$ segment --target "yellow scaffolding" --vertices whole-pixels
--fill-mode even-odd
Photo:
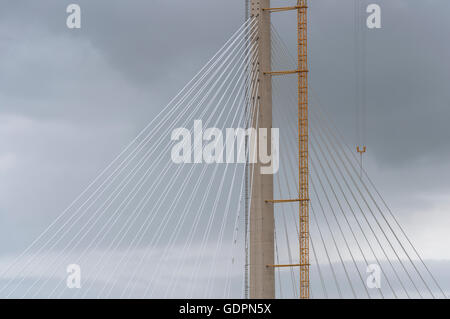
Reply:
[[[275,71],[265,72],[266,75],[277,76],[291,74],[298,74],[298,141],[299,161],[298,165],[299,173],[299,195],[298,199],[279,200],[266,200],[266,202],[274,203],[299,202],[299,264],[277,265],[266,265],[269,267],[299,267],[300,271],[300,299],[309,299],[310,294],[309,263],[309,186],[308,147],[309,140],[308,127],[308,80],[307,76],[308,72],[307,61],[307,0],[298,0],[297,6],[274,8],[264,8],[263,10],[271,12],[280,12],[293,10],[297,10],[297,41],[298,65],[297,70],[285,71]]]
[[[299,135],[298,139],[299,145],[299,200],[299,233],[300,261],[300,298],[304,299],[308,299],[310,294],[309,281],[309,202],[305,200],[309,198],[309,178],[308,155],[308,142],[309,138],[308,129],[308,83],[307,72],[300,72],[298,75],[298,131]],[[298,58],[298,70],[307,70],[307,0],[298,0],[297,18]]]

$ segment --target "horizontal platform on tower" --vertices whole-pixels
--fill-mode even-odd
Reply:
[[[308,8],[308,6],[302,6],[298,5],[300,6],[295,6],[281,7],[269,8],[265,8],[261,9],[264,11],[275,12],[280,12],[293,10],[304,9]]]
[[[309,71],[307,70],[288,70],[286,71],[278,71],[264,72],[264,75],[268,75],[275,76],[284,75],[300,73],[306,73]]]
[[[279,265],[267,265],[267,267],[276,267],[274,268],[283,267],[295,267],[306,266],[310,266],[310,264],[283,264]]]
[[[283,199],[281,200],[265,200],[266,203],[279,203],[296,202],[309,201],[309,199],[287,199],[283,200]]]

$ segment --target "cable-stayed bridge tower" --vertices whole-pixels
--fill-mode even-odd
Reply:
[[[265,201],[273,198],[273,176],[269,174],[265,175],[261,173],[261,164],[257,161],[253,166],[253,176],[251,197],[250,222],[250,298],[275,298],[275,287],[274,268],[266,266],[274,263],[274,209],[272,204]],[[259,94],[257,97],[259,106],[259,110],[255,116],[254,123],[258,123],[259,128],[268,128],[267,142],[270,146],[270,129],[272,126],[272,92],[271,77],[264,73],[271,69],[271,40],[270,13],[262,9],[270,6],[270,0],[251,0],[250,16],[257,20],[258,32],[253,41],[258,41],[258,55],[257,62],[259,70],[259,77],[255,85],[259,85]]]
[[[294,1],[285,7],[270,7],[270,0],[246,0],[246,20],[202,68],[129,144],[33,242],[5,268],[0,261],[0,297],[35,298],[143,298],[230,298],[234,296],[257,298],[447,298],[445,293],[360,163],[353,147],[349,148],[344,138],[315,94],[314,83],[310,85],[310,96],[315,105],[308,110],[307,0]],[[297,17],[297,54],[293,55],[271,22],[271,15],[290,12]],[[83,267],[82,289],[70,289],[64,276],[68,264]],[[280,146],[274,149],[271,133],[276,142],[280,133]],[[266,147],[258,152],[259,158],[255,161],[255,148]],[[282,161],[272,166],[278,152]],[[270,158],[271,167],[265,165],[264,157]],[[245,194],[245,210],[242,199]]]
[[[259,86],[258,104],[259,108],[254,122],[260,127],[270,129],[272,125],[272,88],[271,77],[292,74],[298,75],[298,154],[299,189],[298,198],[273,200],[273,175],[265,175],[261,173],[259,164],[254,164],[253,172],[253,184],[251,196],[250,223],[250,298],[275,298],[275,292],[274,267],[300,267],[300,298],[309,298],[309,179],[308,156],[308,102],[307,61],[307,0],[299,0],[296,6],[287,7],[271,8],[269,0],[251,0],[250,15],[257,20],[258,33],[254,41],[258,42],[258,56],[259,78],[255,85]],[[299,202],[299,264],[274,265],[274,203]],[[271,21],[270,16],[272,12],[292,11],[297,11],[297,38],[298,42],[297,63],[297,69],[293,70],[273,71],[271,63]],[[269,145],[271,137],[269,132],[267,139]]]

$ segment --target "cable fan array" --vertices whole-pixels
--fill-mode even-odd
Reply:
[[[310,106],[310,199],[311,281],[311,296],[318,298],[444,298],[445,294],[364,170],[360,173],[360,166],[357,158],[350,148],[344,143],[342,136],[315,96],[311,93],[313,100]],[[275,177],[276,195],[294,199],[298,191],[296,162],[298,161],[296,132],[297,90],[296,77],[273,78],[274,96],[274,127],[280,127],[280,173]],[[276,262],[294,264],[298,262],[298,207],[293,203],[276,208]],[[272,56],[274,69],[295,69],[295,60],[289,53],[285,44],[276,29],[272,26]],[[276,274],[278,279],[277,292],[278,297],[298,297],[298,269],[279,269]],[[368,279],[373,267],[379,267],[381,274],[381,286],[368,284]]]
[[[203,163],[175,163],[171,160],[172,132],[178,128],[186,128],[193,135],[194,121],[201,121],[204,128],[217,128],[225,132],[226,128],[245,128],[253,120],[257,102],[257,42],[252,40],[258,29],[254,19],[248,19],[205,66],[180,92],[76,199],[28,248],[5,269],[0,269],[0,297],[34,298],[183,297],[216,297],[243,296],[244,247],[243,220],[243,194],[246,165],[238,163],[225,163],[210,165]],[[81,289],[67,289],[67,265],[79,265],[81,270]],[[199,146],[194,144],[193,153],[202,152],[203,142]]]
[[[174,163],[171,158],[173,132],[179,128],[185,128],[194,142],[193,153],[205,151],[204,136],[195,136],[194,123],[200,121],[203,128],[216,128],[223,133],[228,128],[258,128],[259,99],[257,21],[251,17],[239,28],[216,54],[184,88],[56,219],[25,251],[0,272],[0,297],[33,298],[102,298],[246,297],[248,293],[248,213],[253,176],[252,166],[241,163]],[[310,107],[310,193],[311,296],[317,298],[437,298],[447,297],[364,170],[360,171],[357,157],[347,145],[317,98]],[[296,198],[298,190],[297,78],[273,77],[273,126],[280,128],[280,170],[274,177],[274,198]],[[287,203],[275,206],[275,256],[277,264],[297,264],[299,246],[298,204]],[[299,277],[298,268],[276,268],[276,297],[285,298],[298,297]],[[272,27],[272,62],[274,70],[295,69],[295,63],[277,31]],[[79,265],[81,270],[81,289],[68,289],[68,265]],[[381,272],[381,286],[367,285],[367,270],[375,265]]]

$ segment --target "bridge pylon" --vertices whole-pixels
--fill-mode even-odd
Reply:
[[[273,204],[264,201],[273,198],[273,175],[266,175],[261,173],[261,165],[257,160],[252,169],[253,175],[252,181],[249,232],[250,242],[250,258],[249,262],[250,278],[250,298],[263,299],[271,299],[275,298],[275,283],[274,268],[266,266],[274,263],[274,209]],[[270,6],[270,0],[251,0],[250,11],[250,16],[255,19],[258,26],[257,33],[253,41],[257,41],[258,55],[257,60],[259,75],[258,80],[255,85],[259,85],[258,94],[259,110],[255,112],[255,117],[252,123],[258,123],[258,128],[267,128],[267,140],[270,148],[272,121],[272,88],[271,77],[263,73],[271,68],[271,32],[270,13],[262,9]]]
[[[258,29],[258,34],[254,41],[258,42],[259,88],[259,108],[255,122],[260,127],[268,129],[272,127],[272,86],[271,77],[292,74],[297,74],[298,88],[298,155],[299,189],[298,198],[286,200],[273,200],[273,175],[261,175],[259,163],[253,164],[253,174],[250,214],[250,298],[275,298],[275,287],[274,268],[279,267],[299,267],[300,271],[299,278],[299,296],[303,299],[308,299],[310,295],[309,262],[309,162],[308,90],[307,33],[307,0],[298,0],[296,6],[274,8],[270,8],[270,0],[251,0],[250,16],[257,19]],[[274,265],[274,205],[294,201],[299,203],[299,264]],[[297,11],[297,66],[296,70],[274,71],[271,67],[271,12]],[[271,141],[270,134],[266,140]]]

